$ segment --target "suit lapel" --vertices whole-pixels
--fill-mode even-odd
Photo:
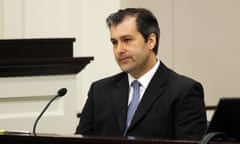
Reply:
[[[125,74],[117,83],[115,88],[113,89],[112,94],[113,106],[115,110],[116,117],[120,128],[121,132],[123,132],[125,128],[127,112],[127,108],[128,98],[129,90],[127,74]]]
[[[168,77],[168,75],[167,68],[161,63],[157,71],[154,75],[146,90],[140,103],[134,117],[131,125],[130,128],[131,130],[131,127],[135,127],[134,126],[137,122],[138,121],[145,115],[151,106],[159,96],[163,95],[162,94],[165,90],[166,85]]]

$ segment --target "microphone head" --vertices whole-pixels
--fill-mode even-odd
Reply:
[[[62,88],[58,90],[57,95],[58,96],[63,96],[67,93],[67,89],[66,88]]]

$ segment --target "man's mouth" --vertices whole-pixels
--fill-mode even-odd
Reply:
[[[128,62],[126,61],[130,60],[131,57],[122,57],[118,59],[121,61],[119,62]]]

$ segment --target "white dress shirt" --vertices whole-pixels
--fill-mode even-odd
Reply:
[[[141,101],[142,98],[144,93],[148,86],[153,76],[157,70],[160,64],[160,62],[158,59],[157,62],[152,69],[151,69],[146,73],[144,75],[137,79],[140,84],[141,84],[140,91],[140,96],[139,100]],[[128,105],[129,105],[132,99],[133,90],[133,86],[132,88],[131,84],[135,79],[129,74],[128,73],[129,88],[130,88],[128,101]]]

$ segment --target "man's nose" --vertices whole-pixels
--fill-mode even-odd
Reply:
[[[125,51],[124,45],[122,43],[118,43],[117,48],[117,52],[120,53]]]

